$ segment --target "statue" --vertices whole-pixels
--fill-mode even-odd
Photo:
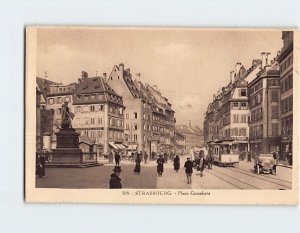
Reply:
[[[72,128],[71,122],[71,118],[72,119],[74,118],[74,114],[69,111],[68,103],[66,100],[65,102],[62,106],[62,110],[61,115],[62,113],[62,119],[61,128],[64,129]]]

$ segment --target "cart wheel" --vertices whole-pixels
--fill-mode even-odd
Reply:
[[[256,167],[256,171],[259,176],[260,173],[260,169],[258,164]]]

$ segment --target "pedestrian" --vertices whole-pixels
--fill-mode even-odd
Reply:
[[[157,170],[158,176],[162,176],[163,171],[164,169],[164,165],[165,161],[162,157],[162,155],[159,155],[159,158],[157,160]]]
[[[177,173],[180,168],[180,159],[178,154],[177,154],[174,159],[173,162],[174,169]]]
[[[251,155],[247,149],[246,155],[247,153],[247,161],[250,162],[251,162]]]
[[[276,175],[277,171],[277,166],[279,162],[279,156],[278,152],[273,152],[274,165],[273,166],[273,174]]]
[[[136,165],[135,163],[134,173],[139,175],[141,170],[141,165],[140,167],[141,161],[141,157],[142,156],[138,155],[135,161]]]
[[[197,167],[197,171],[200,171],[200,177],[204,176],[203,175],[204,165],[205,167],[205,164],[204,153],[201,149],[198,162]]]
[[[148,157],[147,152],[146,151],[144,154],[144,162],[146,165]]]
[[[185,161],[185,163],[184,168],[185,166],[185,171],[187,178],[187,184],[191,184],[192,181],[191,176],[192,178],[193,168],[193,163],[188,156],[186,163]]]
[[[116,166],[119,166],[120,164],[120,155],[117,151],[115,154],[115,162]]]
[[[121,171],[122,171],[120,166],[115,166],[113,170],[114,173],[111,174],[109,182],[109,188],[112,189],[122,189],[122,186],[120,176],[119,178]]]
[[[108,156],[109,162],[109,163],[113,163],[113,153],[111,150]]]
[[[39,154],[41,155],[37,155],[37,172],[36,172],[39,178],[45,177],[45,158],[44,154]]]

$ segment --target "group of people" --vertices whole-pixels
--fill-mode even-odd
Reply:
[[[194,167],[196,166],[197,172],[198,170],[201,178],[203,175],[204,168],[207,167],[207,169],[212,169],[213,159],[213,158],[210,154],[210,152],[205,158],[204,151],[201,150],[198,158],[196,158],[194,162],[193,162],[189,156],[187,160],[184,165],[185,171],[187,178],[187,184],[191,184],[192,180],[191,180],[193,172]],[[116,165],[113,171],[114,172],[111,176],[110,183],[110,188],[122,188],[120,176],[120,172],[122,171],[120,166],[116,162]],[[163,154],[159,154],[157,160],[156,159],[157,167],[157,173],[160,178],[163,174],[164,170],[164,164],[167,162],[164,155]],[[133,172],[138,175],[139,175],[141,171],[142,153],[138,153],[135,160],[135,166]],[[180,158],[178,154],[177,153],[173,159],[173,165],[175,172],[178,172],[180,168]],[[144,158],[145,163],[146,163],[146,159]]]

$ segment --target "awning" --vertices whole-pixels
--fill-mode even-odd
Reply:
[[[136,150],[137,149],[137,145],[128,145],[127,151],[128,150]]]
[[[117,143],[114,145],[120,149],[122,149],[124,148],[120,145],[122,144],[117,144]]]
[[[123,150],[127,148],[122,144],[115,144],[117,145]]]
[[[115,149],[119,149],[119,147],[115,146],[117,145],[112,142],[108,142],[108,143],[111,147]]]

